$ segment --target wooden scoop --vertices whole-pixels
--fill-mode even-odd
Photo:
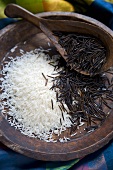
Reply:
[[[100,72],[106,71],[107,69],[113,65],[113,36],[106,31],[105,29],[100,26],[95,25],[87,23],[87,22],[76,21],[68,20],[54,20],[46,19],[38,17],[25,9],[17,5],[13,4],[8,4],[5,9],[5,12],[6,16],[13,18],[23,18],[30,22],[42,30],[43,33],[47,36],[57,49],[58,51],[65,60],[67,61],[67,57],[66,56],[67,54],[64,48],[58,43],[59,39],[56,35],[53,34],[53,31],[58,31],[71,32],[75,32],[93,35],[94,36],[98,38],[103,42],[106,47],[107,51],[107,61],[103,66],[99,72],[97,74]],[[83,74],[88,75],[89,75],[89,73],[78,69],[77,71]]]

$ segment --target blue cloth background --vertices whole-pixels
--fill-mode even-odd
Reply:
[[[113,2],[112,0],[112,4],[104,1],[105,0],[95,0],[90,6],[87,11],[86,14],[87,15],[100,21],[109,27],[113,30]]]
[[[40,161],[30,158],[27,157],[13,151],[8,148],[1,143],[0,144],[0,170],[68,170],[66,169],[75,170],[113,170],[113,139],[112,141],[111,141],[104,147],[98,151],[92,154],[91,154],[80,160],[78,159],[70,161],[64,162],[48,162]],[[102,22],[107,25],[107,26],[113,30],[113,3],[109,3],[104,1],[105,0],[96,0],[89,6],[87,6],[87,11],[86,9],[85,15],[91,16],[92,17]],[[4,28],[7,25],[16,22],[16,20],[8,18],[4,18],[6,19],[0,19],[0,29]],[[73,1],[75,4],[76,6],[76,1],[77,0]],[[78,0],[77,4],[79,2]]]

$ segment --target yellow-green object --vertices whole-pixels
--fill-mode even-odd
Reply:
[[[66,0],[73,5],[75,9],[75,12],[80,13],[85,13],[89,7],[95,0]],[[102,0],[100,0],[100,1],[101,1]]]
[[[74,8],[71,3],[68,2],[63,0],[43,0],[44,11],[67,11],[71,12],[74,11]]]
[[[113,3],[113,0],[104,0],[110,3]]]
[[[43,6],[43,2],[42,1],[44,0],[16,0],[16,3],[21,6],[34,13],[43,12],[44,10]]]
[[[4,18],[5,17],[4,12],[5,4],[4,3],[0,1],[0,18]]]
[[[74,11],[74,7],[69,2],[62,0],[16,0],[16,3],[21,6],[34,13],[36,13],[48,11],[70,11],[70,12]]]
[[[10,3],[15,3],[15,0],[0,0],[0,18],[2,18],[6,17],[4,13],[4,10],[7,4]]]
[[[85,0],[85,1],[88,5],[92,5],[90,4],[95,0]]]

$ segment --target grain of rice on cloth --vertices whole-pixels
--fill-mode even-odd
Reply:
[[[22,54],[21,57],[16,57],[15,59],[11,59],[9,63],[5,65],[2,71],[3,76],[2,81],[2,92],[1,96],[2,102],[2,113],[4,114],[5,110],[3,108],[7,107],[9,108],[8,115],[13,117],[13,121],[10,116],[7,118],[10,124],[21,131],[22,133],[31,137],[37,137],[46,141],[54,141],[52,137],[53,131],[58,135],[62,130],[66,130],[66,128],[71,126],[71,122],[69,118],[71,116],[65,112],[63,113],[64,117],[64,121],[59,107],[59,103],[56,100],[56,93],[54,90],[50,90],[53,84],[52,79],[46,75],[53,76],[53,73],[57,73],[54,71],[54,67],[48,64],[48,55],[43,52],[35,51],[37,50],[33,51],[27,52]],[[47,80],[43,77],[45,76],[48,80],[47,84],[45,84]],[[60,119],[63,121],[61,126]],[[51,99],[53,103],[53,110],[52,106]],[[8,99],[5,102],[4,99]]]

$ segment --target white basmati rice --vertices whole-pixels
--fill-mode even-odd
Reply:
[[[1,95],[2,103],[2,112],[5,113],[4,107],[9,107],[8,115],[13,117],[13,121],[12,121],[9,116],[8,120],[11,125],[11,126],[15,126],[15,128],[20,130],[24,135],[27,135],[31,137],[37,137],[46,141],[52,142],[56,142],[57,141],[52,139],[52,135],[55,131],[55,134],[59,135],[66,128],[71,126],[71,122],[69,118],[69,115],[65,112],[63,113],[64,117],[64,120],[63,120],[60,108],[59,109],[59,104],[56,100],[56,95],[55,91],[49,89],[53,86],[52,79],[46,75],[52,76],[51,75],[56,72],[54,71],[54,67],[48,64],[47,59],[48,55],[47,55],[42,52],[38,52],[38,50],[35,50],[35,52],[31,51],[24,54],[23,53],[21,57],[16,57],[16,59],[11,59],[11,61],[7,64],[5,66],[2,71],[2,74],[5,75],[3,79],[1,79],[2,83],[2,87],[3,91]],[[45,85],[45,80],[44,75],[48,80],[47,85]],[[51,99],[53,102],[53,110],[52,108]],[[62,125],[60,124],[60,118],[62,122]],[[5,102],[4,99],[8,99]]]

